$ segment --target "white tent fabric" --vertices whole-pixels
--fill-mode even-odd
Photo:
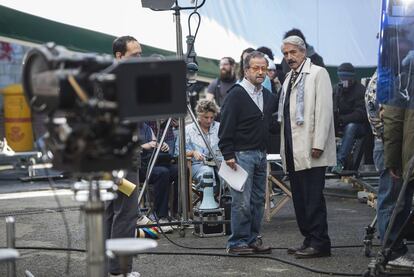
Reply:
[[[294,27],[302,30],[307,40],[323,58],[327,65],[337,65],[346,61],[358,66],[373,66],[377,64],[378,43],[376,36],[379,29],[381,0],[231,0],[206,0],[205,4],[199,11],[202,17],[200,28],[194,48],[199,56],[218,59],[223,56],[231,56],[238,60],[242,50],[248,47],[268,46],[274,51],[276,63],[281,60],[280,45],[284,33]],[[67,1],[45,0],[28,1],[22,0],[0,0],[0,4],[15,9],[59,22],[81,27],[117,36],[126,34],[134,36],[142,43],[169,50],[175,51],[176,47],[175,25],[171,11],[157,12],[141,7],[141,0],[125,0],[117,1],[99,0]],[[185,11],[181,15],[184,42],[188,31],[187,20],[189,12]],[[181,6],[191,4],[189,0],[178,1]],[[196,25],[195,20],[191,24],[193,33]]]

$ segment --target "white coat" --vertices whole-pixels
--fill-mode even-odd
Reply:
[[[308,57],[302,69],[303,74],[307,74],[304,85],[304,123],[301,125],[297,125],[295,120],[296,116],[296,99],[298,84],[302,76],[300,74],[292,88],[290,96],[290,115],[292,139],[293,156],[295,169],[297,171],[308,169],[315,167],[332,166],[336,165],[336,149],[334,128],[332,87],[328,73],[325,68],[312,64]],[[285,172],[286,172],[285,142],[284,133],[284,120],[281,121],[281,145],[280,152]],[[312,148],[323,150],[322,154],[318,159],[312,158],[311,153]],[[287,75],[283,86],[286,92],[292,72],[291,70]]]

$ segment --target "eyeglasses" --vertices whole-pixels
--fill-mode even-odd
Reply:
[[[260,72],[258,71],[267,72],[268,70],[269,69],[265,66],[251,66],[248,68],[252,69],[253,72]]]

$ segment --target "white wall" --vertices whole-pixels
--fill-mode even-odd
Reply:
[[[217,0],[206,0],[206,4],[199,10],[202,17],[201,25],[195,47],[198,55],[217,59],[223,56],[231,56],[238,60],[242,50],[248,47],[269,46],[275,54],[277,60],[281,59],[279,48],[284,32],[294,27],[301,29],[305,35],[309,44],[313,45],[328,65],[337,65],[345,61],[350,62],[357,66],[374,66],[377,62],[378,43],[375,37],[379,27],[381,0]],[[101,0],[75,0],[71,1],[39,0],[34,1],[20,0],[0,0],[0,4],[12,8],[60,22],[114,35],[133,35],[142,43],[174,51],[176,47],[176,32],[171,11],[157,12],[141,7],[141,0],[121,0],[117,1]],[[188,12],[182,12],[182,25],[184,41],[188,33],[187,20]],[[192,28],[194,33],[196,22],[192,21]],[[190,1],[178,1],[183,5]]]

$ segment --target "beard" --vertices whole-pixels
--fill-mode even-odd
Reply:
[[[231,71],[226,71],[222,70],[221,72],[220,70],[220,80],[226,82],[231,82],[235,80],[235,73]]]

